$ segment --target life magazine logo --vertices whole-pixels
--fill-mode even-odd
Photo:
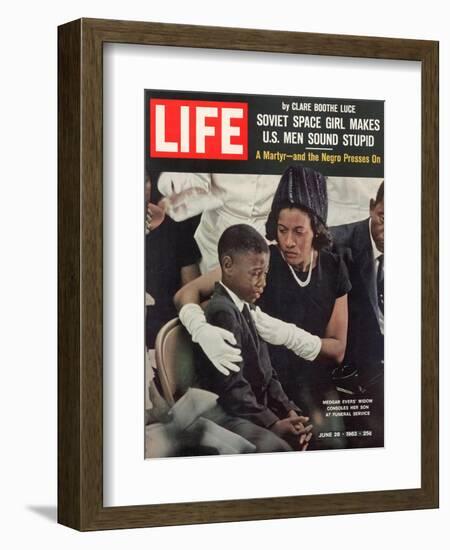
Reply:
[[[168,99],[150,98],[150,158],[164,158],[234,160],[240,161],[248,159],[248,104],[243,102]]]

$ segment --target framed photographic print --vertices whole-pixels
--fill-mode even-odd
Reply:
[[[59,27],[58,217],[59,245],[58,522],[80,530],[142,527],[438,507],[438,43],[425,41],[87,19],[81,19]]]

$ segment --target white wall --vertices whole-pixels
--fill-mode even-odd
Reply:
[[[179,2],[172,0],[157,2],[81,0],[69,3],[44,2],[17,2],[2,9],[0,104],[1,151],[0,178],[3,194],[0,202],[1,258],[0,284],[1,422],[0,514],[2,526],[0,540],[5,548],[25,547],[29,544],[39,548],[93,548],[100,544],[114,548],[173,548],[226,548],[254,544],[261,548],[273,548],[284,539],[284,544],[295,547],[380,549],[390,547],[398,541],[412,549],[427,547],[444,547],[449,534],[445,524],[450,519],[449,446],[449,376],[446,368],[449,363],[449,293],[446,282],[450,279],[448,239],[450,224],[449,170],[446,155],[449,150],[450,40],[442,3],[435,0],[399,3],[382,0],[372,2],[323,0],[317,3],[280,0],[274,2],[231,0],[221,3],[206,1]],[[79,16],[279,29],[285,30],[432,39],[441,41],[441,270],[441,372],[441,509],[437,511],[405,512],[306,519],[79,534],[56,524],[56,105],[56,26]]]

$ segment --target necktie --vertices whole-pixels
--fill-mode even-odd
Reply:
[[[243,310],[242,313],[248,325],[252,335],[255,341],[255,344],[258,345],[259,340],[257,334],[256,328],[254,324],[253,320],[251,316],[250,310],[247,304],[244,304]]]
[[[384,316],[384,254],[381,254],[378,258],[377,282],[377,293],[378,303],[380,310]]]

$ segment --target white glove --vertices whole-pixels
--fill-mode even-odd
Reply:
[[[309,361],[313,361],[320,352],[322,343],[320,338],[298,327],[294,324],[287,323],[263,313],[260,308],[256,307],[252,312],[253,319],[258,332],[261,338],[272,345],[282,345],[292,351],[298,356]]]
[[[241,350],[231,346],[236,345],[236,340],[233,334],[225,329],[208,324],[203,311],[199,305],[195,304],[186,304],[180,309],[179,316],[181,322],[190,334],[194,342],[198,343],[208,358],[218,371],[225,375],[229,375],[230,371],[239,372],[240,367],[233,363],[238,363],[242,361]]]

